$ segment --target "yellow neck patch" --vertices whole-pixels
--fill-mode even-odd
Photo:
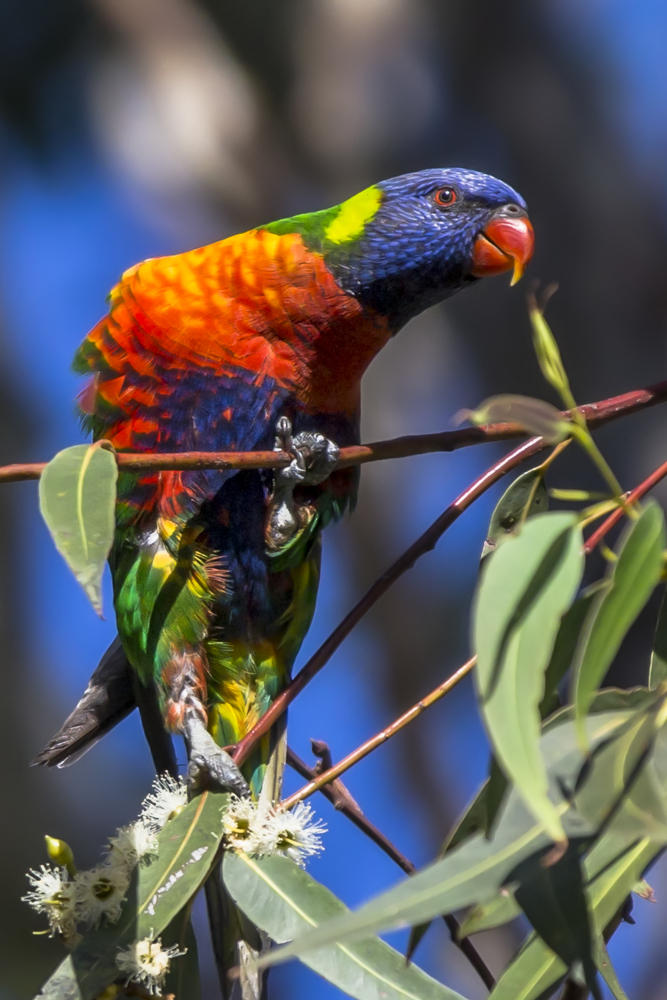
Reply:
[[[339,212],[325,229],[324,234],[327,240],[334,243],[341,243],[348,242],[361,235],[367,222],[373,218],[381,203],[382,193],[378,187],[372,186],[359,193],[341,204]]]

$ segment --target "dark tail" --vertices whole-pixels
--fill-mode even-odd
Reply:
[[[178,770],[171,738],[164,728],[154,690],[139,683],[117,636],[102,658],[77,705],[41,753],[31,761],[31,765],[39,765],[65,767],[75,763],[107,733],[138,707],[157,773],[167,772],[177,777]]]

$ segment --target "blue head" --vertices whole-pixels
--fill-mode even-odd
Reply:
[[[426,170],[389,179],[344,202],[325,227],[322,248],[328,266],[341,286],[366,306],[389,318],[392,327],[397,330],[411,317],[484,276],[512,270],[517,281],[533,253],[533,234],[524,201],[516,191],[497,179],[479,172],[456,168]]]

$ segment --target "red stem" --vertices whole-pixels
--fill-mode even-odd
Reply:
[[[586,554],[590,554],[614,525],[623,517],[625,511],[619,507],[611,513],[589,537],[585,544]],[[631,492],[626,497],[627,504],[631,504],[640,499],[667,475],[667,462],[665,462],[651,474]]]

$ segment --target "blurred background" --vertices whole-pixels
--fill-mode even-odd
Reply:
[[[0,463],[43,459],[82,439],[71,404],[78,385],[68,366],[76,346],[104,311],[104,297],[124,269],[144,257],[182,251],[282,216],[329,206],[381,178],[430,166],[463,165],[499,175],[525,195],[538,236],[532,275],[561,285],[548,310],[579,401],[608,397],[667,377],[667,6],[657,0],[243,0],[1,0],[0,10]],[[0,669],[2,680],[2,818],[0,822],[0,1000],[29,999],[62,956],[58,942],[32,936],[40,921],[21,902],[27,869],[44,862],[43,833],[67,839],[83,867],[94,864],[109,833],[135,816],[153,775],[137,718],[130,718],[73,769],[37,772],[26,765],[68,714],[115,630],[111,621],[98,621],[40,523],[34,482],[0,489]],[[485,529],[497,491],[475,506],[378,606],[299,700],[290,715],[290,744],[310,761],[310,737],[327,740],[336,760],[404,710],[467,658],[469,604]],[[505,278],[487,282],[411,323],[374,363],[364,382],[363,440],[447,429],[455,412],[499,391],[546,395],[530,346],[524,283],[511,290]],[[368,816],[418,865],[433,857],[446,830],[485,776],[487,749],[468,684],[349,774],[349,786]],[[426,456],[366,467],[355,517],[328,532],[318,615],[299,662],[303,662],[378,575],[499,452],[488,446],[452,455]],[[664,946],[667,864],[649,875],[659,903],[635,902],[636,926],[623,925],[610,946],[622,983],[634,1000],[667,999],[667,951]],[[309,870],[353,906],[400,878],[393,864],[319,796],[313,804],[329,825],[326,852]],[[633,486],[667,456],[663,408],[603,430],[598,437],[624,485]],[[416,958],[427,970],[474,1000],[487,992],[452,945],[441,922],[432,927]],[[333,1000],[341,994],[307,970],[292,964],[272,972],[274,1000]],[[645,681],[652,620],[647,612],[626,641],[613,680],[627,684]],[[520,927],[475,939],[495,972],[518,947]],[[552,485],[596,485],[595,476],[570,457]],[[197,911],[204,959],[204,999],[218,997],[202,911]]]

